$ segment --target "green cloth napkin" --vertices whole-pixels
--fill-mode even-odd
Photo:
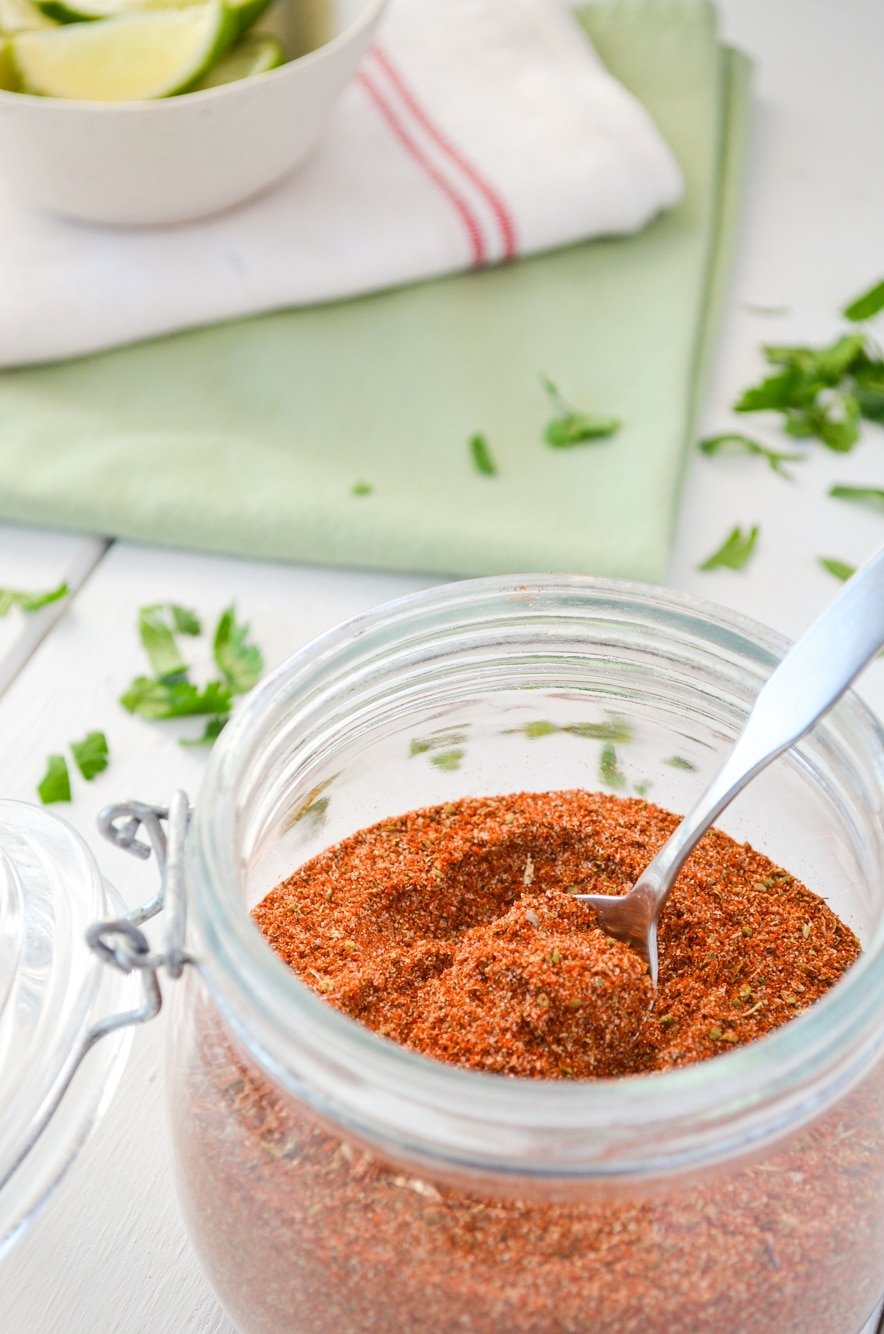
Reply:
[[[589,243],[506,267],[317,308],[258,317],[59,365],[6,372],[0,378],[0,513],[4,517],[161,543],[251,555],[460,574],[554,569],[659,580],[664,574],[728,239],[735,213],[747,82],[747,64],[717,44],[712,6],[702,0],[616,0],[581,11],[584,23],[608,68],[647,106],[683,166],[688,189],[680,206],[637,237]],[[541,439],[552,410],[539,381],[546,374],[581,410],[621,416],[625,425],[611,440],[555,451]],[[497,476],[481,476],[470,461],[468,439],[484,433],[499,469]],[[371,494],[353,494],[357,482],[370,483]]]

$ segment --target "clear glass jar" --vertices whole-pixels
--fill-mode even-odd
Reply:
[[[249,697],[213,754],[188,839],[189,945],[197,964],[175,988],[176,1021],[170,1045],[170,1111],[181,1197],[197,1251],[232,1319],[249,1334],[427,1331],[545,1331],[857,1334],[884,1290],[884,735],[856,698],[844,700],[810,737],[758,778],[718,822],[805,880],[859,934],[865,954],[823,1001],[765,1039],[700,1065],[631,1079],[578,1083],[513,1080],[439,1065],[376,1036],[330,1007],[277,960],[247,912],[277,882],[322,848],[386,816],[468,795],[601,786],[598,742],[573,725],[625,719],[632,740],[617,747],[627,795],[637,788],[664,807],[683,811],[718,765],[785,644],[761,627],[684,595],[581,577],[465,582],[394,603],[330,633],[299,653]],[[437,741],[460,758],[434,765]]]

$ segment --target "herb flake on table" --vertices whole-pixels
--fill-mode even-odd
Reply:
[[[89,731],[81,742],[72,742],[70,747],[78,769],[85,780],[90,781],[109,766],[109,749],[105,734],[100,731]]]
[[[70,590],[67,582],[63,582],[51,590],[34,592],[7,588],[0,588],[0,618],[5,617],[13,607],[19,607],[23,612],[31,613],[39,610],[46,606],[67,596]]]
[[[199,620],[193,612],[176,604],[153,604],[139,609],[138,620],[139,637],[153,669],[157,676],[164,679],[187,674],[187,665],[179,650],[175,634],[198,635],[201,629]]]
[[[884,280],[881,280],[848,304],[842,312],[847,319],[853,322],[858,322],[868,320],[884,309]]]
[[[698,443],[700,451],[711,456],[724,452],[733,452],[738,449],[750,455],[763,458],[772,470],[780,476],[788,479],[792,476],[784,464],[803,461],[805,457],[802,453],[791,451],[779,451],[768,447],[753,438],[739,432],[729,432],[705,438]]]
[[[841,581],[846,582],[856,571],[856,566],[831,557],[819,557],[819,563],[826,571]]]
[[[756,524],[744,530],[739,526],[734,527],[717,550],[698,566],[702,572],[719,568],[728,568],[741,571],[747,564],[754,552],[761,527]]]
[[[236,621],[235,607],[231,605],[222,614],[217,625],[213,642],[213,654],[216,663],[227,683],[235,693],[246,693],[255,685],[263,670],[263,655],[256,645],[248,642],[249,624]]]
[[[209,717],[200,736],[181,740],[182,745],[209,746],[220,735],[232,709],[234,695],[247,692],[256,683],[264,668],[263,655],[257,646],[249,641],[249,625],[238,621],[233,604],[219,616],[212,640],[213,657],[221,677],[201,686],[190,679],[191,668],[181,653],[176,635],[199,636],[203,629],[201,619],[194,611],[174,603],[157,603],[140,608],[138,618],[139,637],[155,674],[137,676],[120,698],[121,705],[129,712],[153,722],[202,715]]]
[[[233,692],[229,686],[219,681],[212,681],[202,688],[187,680],[172,680],[140,676],[135,679],[120,698],[120,702],[127,711],[147,719],[156,721],[203,714],[222,715],[228,713],[232,706]]]
[[[736,412],[779,411],[783,416],[786,433],[798,438],[816,438],[835,452],[849,452],[859,438],[861,418],[884,422],[884,364],[878,351],[862,332],[844,334],[822,348],[798,345],[767,345],[763,349],[767,362],[778,370],[744,392],[734,405]]]
[[[470,437],[468,444],[473,464],[476,471],[485,476],[495,476],[499,472],[486,437],[481,434],[475,434]]]
[[[611,437],[620,429],[622,423],[619,418],[609,415],[588,414],[578,409],[564,398],[554,383],[548,377],[541,377],[541,382],[557,414],[547,425],[544,432],[544,439],[552,448],[566,448]]]
[[[831,497],[855,502],[868,504],[878,509],[884,508],[884,488],[879,488],[868,486],[855,486],[838,484],[831,487],[828,493]]]
[[[373,488],[368,482],[362,481],[357,481],[352,488],[352,495],[359,497],[363,497],[372,494]]]
[[[42,804],[49,804],[71,801],[71,793],[70,778],[67,764],[63,756],[58,754],[52,754],[48,757],[46,773],[39,783],[37,789]]]

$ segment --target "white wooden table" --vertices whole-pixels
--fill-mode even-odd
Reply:
[[[93,727],[107,730],[113,754],[111,769],[90,785],[78,782],[72,806],[60,808],[92,845],[103,868],[132,905],[149,896],[154,872],[100,844],[93,830],[98,805],[132,796],[161,802],[175,786],[197,790],[205,758],[178,746],[174,731],[127,717],[115,702],[122,685],[143,668],[133,620],[139,604],[172,598],[213,615],[234,598],[273,665],[321,630],[380,601],[436,581],[427,578],[285,566],[156,550],[0,525],[0,585],[42,588],[66,577],[75,591],[71,600],[28,618],[13,614],[0,624],[0,795],[31,800],[47,754]],[[880,171],[884,100],[880,63],[884,42],[884,6],[877,0],[721,0],[724,33],[757,61],[744,219],[702,427],[707,434],[737,425],[727,406],[761,371],[760,342],[823,341],[835,335],[839,307],[884,273],[884,172]],[[163,1019],[136,1034],[131,1060],[111,1109],[54,1199],[3,1267],[0,1283],[0,1334],[230,1334],[232,1328],[213,1297],[186,1239],[171,1183],[162,1092]],[[833,481],[884,485],[884,430],[866,428],[864,442],[847,458],[817,448],[790,483],[772,475],[758,459],[691,457],[669,584],[707,596],[795,636],[837,587],[815,559],[826,554],[857,563],[884,540],[881,514],[826,498]],[[696,569],[734,523],[761,523],[760,548],[747,571],[701,573]],[[859,690],[884,717],[884,661],[869,668]],[[780,443],[776,430],[760,431],[770,444]],[[785,308],[782,314],[761,313],[758,307]]]

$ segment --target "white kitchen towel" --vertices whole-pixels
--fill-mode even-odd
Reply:
[[[190,224],[150,229],[108,228],[71,223],[27,207],[5,194],[0,172],[0,367],[71,357],[178,330],[265,311],[338,299],[530,254],[596,236],[630,233],[679,200],[682,184],[676,161],[644,108],[609,75],[563,0],[391,0],[377,43],[340,100],[320,148],[298,171],[266,195],[224,215]]]

